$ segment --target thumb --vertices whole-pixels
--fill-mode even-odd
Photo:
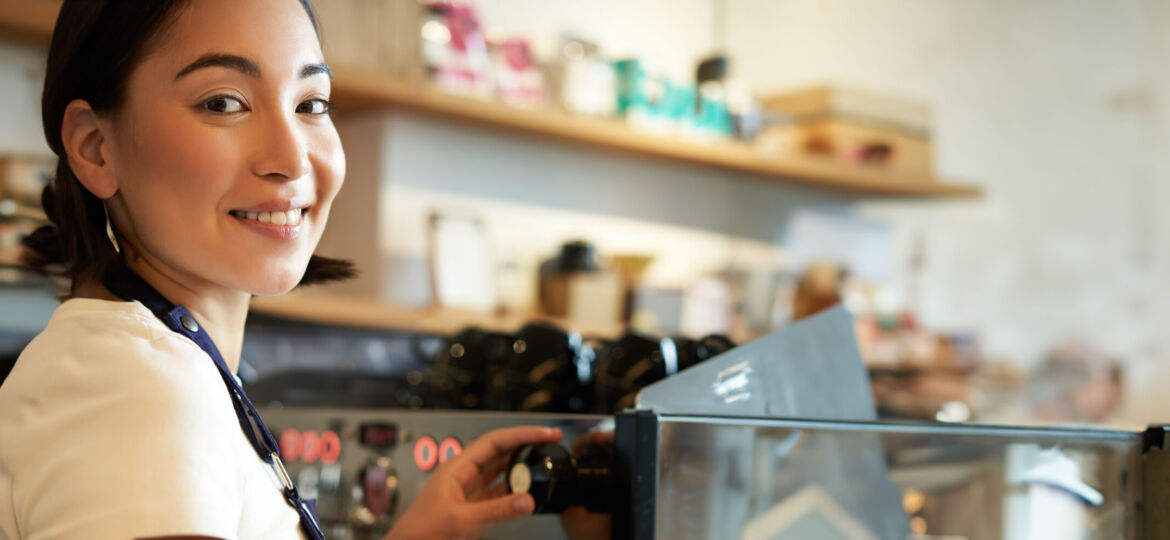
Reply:
[[[472,521],[485,525],[506,522],[531,514],[534,509],[535,504],[530,494],[522,493],[466,504],[460,511]]]

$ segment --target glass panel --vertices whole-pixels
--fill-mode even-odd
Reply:
[[[874,539],[1018,540],[1031,539],[1135,539],[1135,506],[1140,487],[1138,434],[1108,431],[814,422],[661,417],[656,538],[699,538],[867,540]]]

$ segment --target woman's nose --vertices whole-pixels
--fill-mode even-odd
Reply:
[[[275,114],[259,126],[255,135],[257,143],[252,164],[252,172],[258,176],[283,181],[294,180],[307,175],[311,167],[308,154],[307,142],[296,126],[297,119],[292,115]]]

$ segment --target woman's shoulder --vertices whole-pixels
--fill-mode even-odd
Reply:
[[[145,370],[175,368],[185,365],[180,360],[200,357],[203,353],[194,343],[170,330],[140,303],[79,298],[65,301],[54,312],[44,330],[33,339],[21,354],[16,364],[38,365],[47,369],[60,370],[72,361],[77,362],[76,368],[88,368],[110,375],[117,375],[117,369]]]
[[[113,301],[89,298],[73,298],[65,301],[54,311],[45,329],[38,338],[52,339],[64,344],[90,340],[118,340],[133,339],[154,341],[167,338],[172,332],[144,306],[138,302]]]
[[[83,531],[119,531],[119,537],[157,536],[157,529],[187,530],[218,537],[233,537],[238,527],[243,500],[245,456],[256,460],[240,431],[228,396],[211,359],[187,339],[170,331],[140,304],[72,299],[59,306],[44,331],[25,349],[0,391],[0,465],[0,486],[8,482],[12,506],[28,530],[61,531],[60,537],[83,537]]]
[[[186,410],[206,402],[209,388],[222,389],[222,382],[211,360],[193,342],[171,331],[139,303],[83,299],[72,299],[63,303],[54,313],[44,331],[34,338],[20,355],[11,373],[0,388],[0,423],[14,411],[39,412],[54,410],[96,411],[105,409],[150,407],[160,411]]]

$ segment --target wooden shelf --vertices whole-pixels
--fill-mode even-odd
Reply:
[[[405,83],[390,78],[336,67],[334,71],[334,100],[341,115],[379,108],[396,108],[508,131],[530,134],[548,139],[631,154],[758,175],[777,180],[868,194],[916,197],[971,197],[980,195],[979,188],[941,183],[931,178],[913,178],[874,168],[849,166],[818,158],[784,157],[762,154],[743,142],[700,143],[649,134],[633,130],[620,122],[579,116],[552,110],[520,109],[497,103],[444,93],[421,85]]]
[[[253,298],[250,310],[255,313],[320,324],[450,335],[470,327],[505,333],[514,333],[527,323],[539,322],[578,332],[588,337],[615,339],[623,332],[622,325],[584,325],[536,313],[497,313],[450,309],[395,306],[372,300],[345,296],[326,296],[318,293],[295,291],[278,297]]]
[[[765,179],[865,195],[916,198],[945,198],[978,197],[981,193],[980,188],[863,166],[851,166],[813,157],[768,155],[757,151],[747,144],[735,142],[701,143],[638,132],[618,121],[581,117],[554,110],[528,110],[441,92],[422,85],[405,83],[391,77],[335,66],[334,73],[333,98],[340,114],[352,114],[381,109],[402,110],[572,145],[753,175]],[[0,10],[0,37],[41,44],[48,43],[59,2],[52,0],[7,0],[6,8]]]

